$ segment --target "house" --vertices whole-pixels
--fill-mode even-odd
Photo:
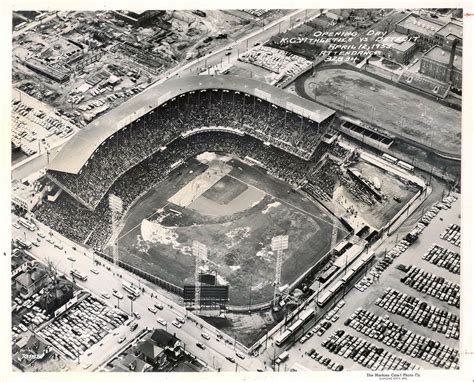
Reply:
[[[49,279],[46,271],[38,265],[34,266],[30,264],[22,273],[21,273],[16,277],[15,282],[15,287],[22,297],[23,298],[28,298],[35,293],[45,285],[46,285]]]
[[[46,310],[47,315],[53,312],[62,306],[68,301],[73,298],[73,294],[74,292],[73,287],[70,281],[66,279],[59,278],[56,280],[56,284],[50,286],[41,297],[38,303],[41,308]]]
[[[51,352],[50,346],[38,339],[35,335],[31,334],[31,335],[23,337],[16,342],[12,349],[13,356],[12,360],[14,364],[22,370],[24,370],[33,364],[37,361],[44,360]]]
[[[176,358],[180,356],[182,351],[181,345],[181,341],[175,336],[162,329],[156,329],[152,334],[151,339],[159,346],[163,348],[169,352],[169,354]]]
[[[154,341],[149,338],[138,345],[135,354],[139,353],[142,359],[146,362],[152,365],[156,368],[162,368],[167,362],[167,357],[165,353],[165,349],[161,347]]]
[[[128,354],[122,361],[121,363],[123,367],[125,367],[127,371],[140,372],[144,372],[151,371],[153,368],[152,364],[148,363],[144,360],[133,354]]]

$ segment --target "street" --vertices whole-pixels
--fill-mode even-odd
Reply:
[[[240,344],[236,344],[234,349],[234,343],[229,339],[227,343],[222,339],[217,339],[217,330],[206,322],[190,313],[175,303],[147,287],[142,295],[132,302],[127,297],[127,293],[122,287],[123,281],[129,281],[138,286],[140,282],[135,279],[124,270],[107,263],[109,270],[102,266],[94,265],[93,255],[85,248],[71,242],[56,232],[50,236],[51,230],[37,222],[39,229],[33,232],[26,229],[17,229],[12,227],[12,237],[26,237],[30,241],[37,241],[37,232],[43,232],[47,237],[41,240],[39,247],[33,246],[29,251],[33,256],[44,262],[53,261],[59,271],[69,276],[69,272],[73,268],[88,276],[88,281],[75,280],[78,285],[98,296],[106,292],[112,297],[104,301],[111,307],[117,306],[129,315],[133,304],[133,312],[140,313],[139,326],[135,332],[130,333],[128,326],[123,329],[127,336],[127,342],[143,328],[164,328],[161,324],[157,322],[157,318],[163,318],[167,323],[165,329],[174,334],[185,343],[185,349],[204,361],[213,369],[224,371],[254,371],[264,368],[263,362],[257,358],[247,356],[243,361],[236,356],[236,352],[245,353]],[[118,346],[116,339],[108,340],[108,335],[105,340],[111,343],[89,357],[81,358],[81,367],[92,362],[91,369],[98,366],[117,350],[124,346],[126,342]],[[175,320],[177,316],[187,317],[186,322],[180,329],[175,327],[170,323]],[[165,308],[154,314],[147,309],[156,303],[161,303]],[[121,301],[112,295],[113,289],[118,290],[124,297]],[[45,240],[51,237],[55,244],[61,243],[63,250],[58,248]],[[199,342],[204,343],[207,349],[201,350],[195,345]],[[203,332],[209,334],[210,339],[206,340],[200,336]],[[233,357],[237,363],[232,363],[224,357]],[[89,270],[95,268],[100,272],[96,275]],[[12,224],[16,221],[16,217],[12,214]],[[107,262],[102,259],[98,259],[103,265]]]

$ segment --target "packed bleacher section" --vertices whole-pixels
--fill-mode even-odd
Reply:
[[[319,124],[253,96],[226,90],[200,90],[181,95],[151,111],[119,131],[102,143],[77,175],[49,170],[48,175],[53,181],[88,208],[95,209],[116,180],[130,169],[166,146],[179,137],[210,127],[231,130],[238,134],[246,134],[290,153],[293,159],[298,158],[308,160],[313,155],[332,119],[328,119]]]
[[[171,171],[171,165],[181,159],[185,160],[206,151],[223,152],[235,155],[241,158],[249,157],[259,162],[271,175],[293,184],[298,184],[308,172],[311,162],[296,157],[276,147],[265,145],[260,141],[250,136],[245,135],[241,136],[226,132],[218,132],[212,131],[175,139],[165,150],[156,152],[124,174],[114,183],[109,192],[120,197],[123,201],[124,209],[128,208],[137,197],[157,183],[165,180]],[[86,243],[94,247],[101,248],[106,242],[110,236],[110,228],[111,218],[107,203],[107,198],[103,198],[96,209],[92,211],[81,205],[66,193],[62,193],[55,203],[51,203],[45,200],[41,206],[35,211],[36,218],[75,241]]]
[[[328,160],[318,170],[311,173],[307,178],[307,182],[302,189],[318,200],[327,201],[331,200],[337,183],[337,179],[343,175],[339,167],[335,162]]]

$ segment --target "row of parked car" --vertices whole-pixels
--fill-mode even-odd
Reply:
[[[86,298],[68,310],[41,330],[40,334],[64,354],[73,359],[77,358],[95,344],[102,340],[105,336],[125,322],[128,316],[118,310],[112,310],[101,301],[91,296],[87,296]]]
[[[321,322],[316,325],[298,341],[302,344],[304,343],[315,334],[321,336],[332,326],[332,322],[336,322],[340,317],[338,313],[341,308],[345,305],[345,300],[340,300],[335,307],[325,314],[325,318]]]
[[[371,268],[370,273],[374,278],[378,279],[381,275],[389,266],[389,265],[393,263],[394,257],[391,257],[393,256],[387,254]]]
[[[29,311],[24,314],[19,325],[12,328],[15,333],[20,334],[21,332],[25,332],[28,326],[32,325],[33,326],[38,326],[49,319],[49,317],[43,312],[45,311],[36,312],[38,311],[31,312],[33,311]],[[36,308],[38,307],[33,307]]]
[[[314,348],[309,351],[306,354],[316,361],[320,363],[321,365],[326,366],[329,370],[336,371],[341,371],[345,368],[341,365],[333,361],[328,357],[323,357],[325,356],[319,353],[314,349]]]
[[[348,334],[346,334],[344,330],[340,329],[332,334],[329,338],[321,344],[331,352],[345,358],[349,358],[361,365],[374,371],[379,370],[413,370],[420,369],[420,367],[393,354],[383,349],[382,347],[378,347],[362,338]]]
[[[437,266],[445,269],[451,272],[456,274],[460,274],[460,254],[447,249],[435,244],[428,250],[428,252],[423,255],[422,259],[427,261]]]
[[[448,369],[459,369],[459,351],[439,342],[414,333],[410,330],[391,321],[388,315],[382,317],[364,309],[358,308],[350,319],[346,320],[345,324],[359,332],[364,334],[394,348],[402,353],[412,357],[421,359],[437,367]]]
[[[359,291],[363,292],[374,283],[374,282],[373,278],[369,276],[364,276],[359,282],[354,285],[355,289],[359,290]]]
[[[460,247],[460,241],[461,237],[460,226],[456,224],[450,224],[448,228],[441,234],[440,233],[440,238],[445,240],[456,246]]]
[[[13,110],[25,117],[32,122],[41,126],[50,132],[64,138],[72,133],[73,129],[68,125],[64,123],[60,120],[51,116],[49,116],[44,112],[40,110],[34,110],[33,108],[25,106],[24,104],[17,100],[13,101]],[[34,131],[31,133],[35,133]]]
[[[409,266],[406,275],[399,280],[407,285],[424,294],[427,294],[458,308],[460,307],[460,285],[451,282],[443,277],[434,275],[434,274],[427,272],[415,266]]]
[[[445,338],[450,338],[459,339],[459,327],[460,323],[459,316],[434,306],[429,305],[425,302],[389,287],[385,291],[384,295],[375,301],[375,305],[379,306],[387,310],[388,312],[402,316],[419,325],[430,328],[434,331],[445,334]]]

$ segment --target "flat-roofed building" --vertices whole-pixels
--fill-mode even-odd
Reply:
[[[462,25],[456,22],[449,22],[440,29],[435,33],[434,37],[436,41],[437,45],[441,46],[446,49],[450,50],[454,40],[458,41],[456,48],[456,54],[462,54],[462,50],[463,30]]]
[[[387,35],[382,42],[383,46],[382,51],[383,56],[387,58],[397,62],[401,64],[407,64],[413,56],[414,52],[415,52],[417,47],[415,42],[411,41],[411,37],[398,32],[394,31]]]
[[[413,36],[417,37],[415,43],[424,49],[427,49],[436,44],[435,33],[442,28],[444,24],[436,21],[426,19],[422,17],[412,13],[407,16],[398,22],[395,28],[395,31],[409,36]]]
[[[458,90],[462,90],[462,56],[457,54],[454,55],[451,68],[451,52],[439,46],[436,46],[432,48],[422,57],[420,65],[420,73],[443,82],[449,82],[451,79],[451,86]]]

